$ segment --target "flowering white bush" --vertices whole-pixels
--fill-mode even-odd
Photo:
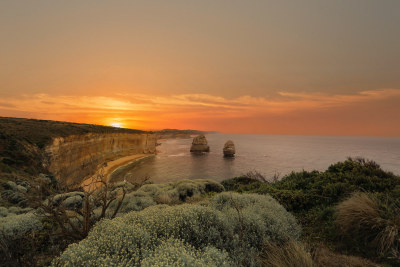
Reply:
[[[146,258],[141,262],[141,266],[145,267],[180,266],[194,266],[192,267],[201,266],[213,266],[218,267],[222,266],[229,267],[234,265],[234,264],[229,257],[228,253],[219,250],[213,247],[206,247],[203,249],[197,249],[181,240],[171,238],[165,241],[162,241],[160,245],[152,252],[150,256]]]
[[[192,180],[184,180],[161,184],[147,184],[142,186],[136,191],[126,194],[118,213],[120,215],[132,211],[139,211],[151,206],[156,205],[158,200],[162,197],[166,197],[170,200],[183,201],[188,197],[197,196],[209,192],[222,192],[224,189],[220,183],[210,180],[202,179],[196,179]],[[110,210],[112,211],[117,205],[121,196],[110,204]],[[120,187],[116,186],[116,190]]]
[[[243,194],[224,192],[213,197],[209,203],[210,206],[225,213],[232,219],[240,221],[236,226],[240,226],[240,229],[236,228],[235,232],[245,229],[247,234],[243,238],[252,238],[254,239],[247,242],[254,246],[257,245],[260,249],[264,242],[270,239],[284,241],[290,238],[296,239],[300,237],[301,231],[300,227],[297,223],[293,215],[287,212],[284,207],[269,195],[247,194]],[[253,238],[263,233],[263,239]]]
[[[230,193],[223,193],[213,197],[208,204],[197,205],[187,204],[174,206],[162,205],[151,206],[139,212],[132,212],[112,220],[103,220],[95,226],[86,239],[77,244],[72,245],[58,258],[54,260],[53,265],[69,266],[130,265],[137,266],[141,265],[148,266],[154,265],[167,266],[206,266],[241,265],[254,266],[258,264],[257,257],[265,241],[276,240],[297,239],[300,233],[300,229],[295,220],[285,209],[269,196],[265,196]],[[154,187],[148,187],[144,192],[155,192]]]

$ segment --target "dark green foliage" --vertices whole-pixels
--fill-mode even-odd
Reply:
[[[305,171],[299,172],[294,172],[282,178],[281,180],[274,183],[263,183],[249,180],[248,178],[240,177],[221,182],[227,190],[233,190],[243,192],[251,192],[264,194],[269,193],[288,209],[295,212],[312,209],[318,206],[329,206],[334,204],[347,197],[352,193],[357,191],[380,192],[393,192],[395,190],[400,191],[400,177],[388,172],[383,171],[378,164],[372,161],[367,161],[363,159],[350,159],[332,165],[324,172],[315,171],[309,172]]]
[[[272,183],[265,183],[249,180],[243,177],[239,177],[221,182],[227,190],[232,190],[240,192],[265,194],[269,194],[279,201],[287,210],[293,212],[303,227],[303,237],[312,242],[319,242],[323,241],[332,245],[341,246],[337,236],[337,230],[334,224],[334,212],[336,204],[350,196],[354,192],[369,192],[384,196],[387,196],[393,199],[400,198],[400,177],[390,172],[384,172],[376,162],[359,159],[350,159],[331,165],[325,172],[311,171],[294,172],[284,177],[279,181]]]
[[[6,190],[2,192],[1,193],[1,198],[11,203],[21,207],[25,207],[27,203],[26,204],[27,200],[24,194],[20,192],[11,190]]]
[[[223,185],[225,189],[229,191],[232,190],[238,190],[241,186],[246,185],[255,184],[258,186],[262,184],[257,180],[243,176],[241,177],[237,177],[230,179],[222,181],[221,184]]]

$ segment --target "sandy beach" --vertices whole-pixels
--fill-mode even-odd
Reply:
[[[103,174],[106,182],[109,182],[111,174],[118,168],[131,163],[138,160],[153,156],[155,154],[134,154],[136,155],[132,155],[120,158],[113,161],[110,161],[106,163],[103,169]],[[99,181],[96,183],[97,178],[99,173],[99,169],[94,175],[89,178],[85,179],[81,184],[85,191],[90,191],[94,189],[97,189],[100,185]]]

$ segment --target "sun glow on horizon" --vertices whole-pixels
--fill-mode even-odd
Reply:
[[[400,89],[393,88],[360,91],[352,94],[330,94],[322,92],[301,93],[289,91],[282,91],[272,97],[256,97],[249,95],[245,95],[234,98],[227,98],[220,95],[200,94],[162,95],[157,96],[142,94],[131,94],[108,96],[84,96],[74,95],[54,96],[46,94],[39,94],[27,95],[19,98],[11,97],[0,99],[0,112],[3,112],[2,116],[15,117],[27,117],[39,119],[56,120],[103,125],[120,128],[138,129],[148,131],[171,128],[178,129],[196,129],[235,133],[322,135],[357,135],[380,136],[400,136],[400,130],[398,123]],[[114,104],[104,107],[103,102]],[[47,112],[52,109],[52,113]]]
[[[126,128],[122,125],[124,124],[120,122],[114,122],[110,123],[110,126],[117,128]]]

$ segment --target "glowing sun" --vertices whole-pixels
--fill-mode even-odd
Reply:
[[[112,122],[110,125],[113,127],[120,128],[124,128],[122,123],[120,122]]]

